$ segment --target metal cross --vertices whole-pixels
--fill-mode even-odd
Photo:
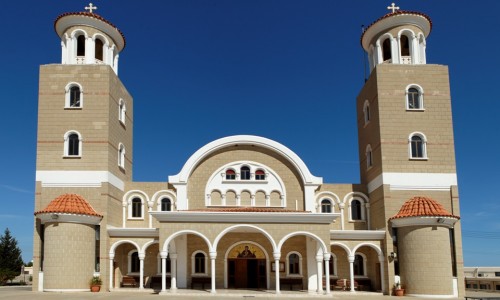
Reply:
[[[89,6],[85,7],[85,10],[87,10],[91,13],[93,13],[93,10],[97,10],[98,8],[92,5],[94,4],[90,3],[89,2]]]
[[[395,3],[392,3],[390,7],[389,5],[387,8],[388,10],[392,10],[392,13],[396,12],[395,11],[400,9],[400,7],[396,6],[395,7]]]

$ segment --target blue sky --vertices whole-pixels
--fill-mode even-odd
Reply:
[[[168,175],[177,174],[188,157],[204,144],[221,137],[237,134],[260,135],[283,143],[303,159],[313,174],[330,183],[359,183],[355,99],[363,84],[363,52],[360,46],[361,24],[368,25],[386,13],[391,1],[357,0],[344,1],[322,0],[174,0],[166,1],[96,0],[97,12],[120,28],[126,36],[127,46],[120,55],[119,76],[134,98],[134,181],[166,181]],[[494,188],[500,181],[498,151],[500,147],[498,115],[500,100],[494,90],[500,83],[500,42],[498,38],[500,0],[481,1],[482,8],[474,8],[466,0],[414,1],[405,0],[395,3],[403,9],[426,13],[433,20],[433,29],[427,41],[427,63],[450,65],[454,129],[466,266],[500,266],[500,200]],[[60,63],[60,42],[53,28],[53,20],[62,13],[81,11],[88,1],[9,1],[2,4],[0,34],[2,38],[0,54],[3,58],[0,68],[0,131],[2,142],[0,161],[0,232],[8,227],[19,242],[25,262],[31,260],[35,174],[38,72],[39,64]]]

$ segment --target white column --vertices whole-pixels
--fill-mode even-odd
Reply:
[[[113,279],[114,267],[113,263],[114,259],[114,253],[110,253],[109,256],[110,261],[109,266],[109,289],[107,290],[111,290],[113,287]]]
[[[115,54],[117,55],[114,58],[114,69],[116,74],[118,75],[118,66],[119,54]]]
[[[317,293],[321,293],[323,291],[322,282],[322,268],[323,256],[320,254],[316,256],[317,270]]]
[[[376,44],[376,54],[377,59],[376,64],[379,64],[383,62],[383,58],[382,49],[380,43],[380,41],[377,41]]]
[[[162,251],[161,250],[160,255],[162,262],[162,288],[161,292],[163,293],[166,292],[166,261],[168,254],[168,252],[166,251]]]
[[[331,254],[329,253],[325,253],[324,255],[325,273],[325,277],[326,281],[325,286],[326,284],[326,293],[327,295],[330,294],[330,279],[329,266],[329,262],[331,258]]]
[[[65,64],[66,62],[66,47],[64,41],[61,40],[61,64]]]
[[[384,265],[385,257],[382,255],[379,256],[380,270],[381,285],[382,293],[386,292],[385,291],[385,287],[384,270]]]
[[[139,289],[144,289],[144,262],[145,254],[143,253],[139,253],[138,258],[139,256],[140,266],[140,272],[139,285]]]
[[[340,210],[341,222],[341,230],[344,230],[345,226],[344,228],[344,212],[345,204],[343,203],[339,203]]]
[[[371,221],[370,216],[370,203],[365,203],[366,216],[367,224],[367,230],[371,230],[370,219]]]
[[[399,50],[399,38],[398,36],[397,40],[393,38],[390,38],[391,50],[391,59],[393,64],[399,64],[400,62],[400,54],[401,52]]]
[[[279,267],[279,263],[281,255],[281,253],[280,252],[276,252],[272,254],[274,255],[273,256],[275,264],[275,278],[276,294],[280,294],[280,284]]]
[[[94,42],[91,37],[87,37],[85,43],[85,64],[94,64],[95,62],[95,55],[94,57],[95,51]]]
[[[417,36],[413,35],[412,34],[411,41],[411,50],[410,55],[411,53],[411,58],[412,64],[418,64],[420,60],[419,57],[418,45],[418,41]]]
[[[210,251],[211,267],[211,293],[215,294],[216,293],[216,289],[215,282],[216,284],[215,271],[215,261],[217,254],[217,252]]]
[[[355,258],[355,256],[353,255],[349,255],[348,257],[349,265],[349,269],[350,287],[349,287],[351,292],[354,292],[354,272],[353,265]]]
[[[122,228],[126,228],[127,211],[127,201],[123,201],[122,204],[123,207],[122,212]]]
[[[149,212],[153,211],[152,206],[153,208],[153,201],[149,201],[147,202],[148,206],[148,210]],[[153,219],[151,215],[149,214],[148,213],[149,221],[149,228],[153,228],[152,225],[152,219]]]
[[[177,290],[177,265],[176,267],[177,259],[177,254],[175,253],[170,253],[171,271],[171,286],[170,290],[173,291]]]

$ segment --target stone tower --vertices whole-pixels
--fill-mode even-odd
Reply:
[[[399,10],[392,4],[391,11],[366,28],[361,37],[361,44],[368,56],[370,75],[357,98],[359,152],[361,180],[367,187],[370,199],[371,227],[375,229],[388,227],[384,252],[392,254],[385,260],[389,290],[399,279],[407,294],[424,295],[464,295],[460,225],[458,195],[452,122],[451,100],[447,65],[427,64],[426,42],[432,27],[431,19],[423,13]],[[428,200],[415,204],[415,211],[402,215],[397,213],[415,197]],[[422,214],[418,213],[418,206],[427,207],[429,203],[439,205],[441,209],[427,210]],[[407,264],[408,260],[420,263],[412,265]],[[423,230],[428,234],[419,234]],[[441,268],[437,273],[434,268]]]
[[[124,35],[111,23],[93,11],[97,8],[90,4],[86,12],[64,13],[55,20],[54,28],[61,40],[61,63],[40,66],[36,176],[34,258],[34,290],[88,290],[88,282],[95,274],[107,279],[109,269],[108,256],[109,243],[106,227],[122,225],[122,200],[125,183],[132,179],[132,158],[133,100],[118,77],[118,58],[125,45]],[[60,271],[71,261],[83,263],[87,268],[74,268],[79,271],[68,274]],[[67,249],[62,257],[53,257],[62,248]],[[45,269],[43,264],[49,260],[52,267]],[[82,205],[90,208],[83,211],[76,209]]]

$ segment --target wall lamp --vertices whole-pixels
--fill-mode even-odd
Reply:
[[[392,259],[396,259],[397,258],[397,254],[394,252],[392,252],[391,251],[390,256]]]

